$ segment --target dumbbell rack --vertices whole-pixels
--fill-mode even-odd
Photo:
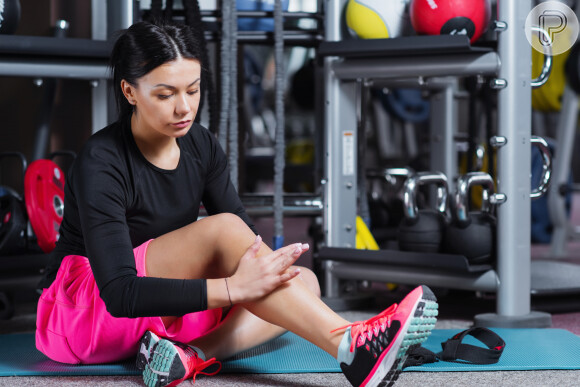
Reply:
[[[329,1],[325,16],[326,41],[319,46],[319,55],[324,57],[325,88],[324,159],[324,173],[323,182],[325,247],[320,252],[325,279],[325,295],[329,299],[340,299],[339,280],[344,278],[415,284],[421,283],[452,288],[492,291],[497,293],[496,313],[475,316],[476,325],[512,327],[530,326],[543,327],[551,325],[551,315],[531,310],[530,175],[531,139],[531,48],[524,34],[525,17],[531,9],[531,0],[505,1],[497,2],[499,19],[494,26],[497,32],[497,49],[481,49],[470,46],[467,37],[454,36],[405,37],[373,41],[341,41],[341,21],[345,0]],[[475,75],[492,77],[492,87],[498,90],[498,135],[507,139],[506,144],[498,150],[498,192],[506,195],[507,201],[498,207],[497,243],[497,266],[479,271],[461,265],[462,257],[434,254],[428,255],[386,250],[375,252],[355,250],[357,195],[357,118],[362,84],[369,81],[395,85],[403,81],[421,87],[432,87],[431,148],[431,169],[445,173],[451,181],[457,174],[453,136],[457,131],[457,108],[454,96],[457,78]],[[432,265],[440,261],[449,265]]]

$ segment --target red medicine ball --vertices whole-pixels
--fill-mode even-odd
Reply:
[[[469,36],[471,44],[477,40],[486,30],[489,24],[491,12],[491,5],[489,0],[412,0],[410,4],[410,18],[413,27],[418,34],[435,35],[451,34],[456,35],[461,34]]]

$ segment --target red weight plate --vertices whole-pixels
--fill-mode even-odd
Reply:
[[[50,160],[46,159],[41,159],[35,161],[28,166],[25,174],[24,189],[25,203],[31,225],[37,238],[38,244],[43,251],[47,253],[53,250],[59,237],[59,228],[62,221],[64,206],[64,174],[57,164]]]

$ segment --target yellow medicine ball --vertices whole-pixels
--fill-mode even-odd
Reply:
[[[396,37],[401,35],[406,21],[408,18],[408,0],[348,0],[346,11],[346,21],[347,25],[359,38],[368,39],[387,38]]]
[[[532,108],[539,111],[546,112],[556,112],[560,110],[562,97],[566,83],[565,65],[571,50],[565,52],[552,57],[552,68],[547,82],[541,86],[532,90]],[[532,48],[532,77],[535,78],[541,73],[544,63],[544,55],[536,50]]]

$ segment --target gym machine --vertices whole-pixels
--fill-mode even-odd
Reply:
[[[323,262],[326,298],[333,304],[341,301],[340,280],[370,280],[406,284],[423,283],[427,285],[497,293],[496,313],[475,316],[475,325],[506,327],[546,327],[551,325],[551,316],[547,313],[531,311],[530,178],[529,174],[531,151],[531,105],[520,101],[531,101],[531,49],[523,33],[525,16],[531,9],[531,0],[498,1],[498,14],[501,18],[493,24],[498,37],[497,51],[471,47],[463,36],[426,36],[393,38],[379,43],[360,41],[355,42],[342,41],[340,22],[345,1],[329,1],[325,16],[326,40],[319,46],[319,55],[324,57],[325,91],[324,207],[324,229],[325,247],[320,250],[319,257]],[[431,121],[431,128],[437,132],[431,134],[431,169],[441,171],[447,176],[457,176],[456,161],[448,159],[455,153],[452,144],[456,122],[454,116],[456,107],[453,98],[453,78],[473,75],[492,76],[491,86],[498,92],[498,133],[493,142],[497,148],[498,192],[505,201],[497,203],[497,265],[493,268],[462,266],[456,255],[354,250],[356,229],[355,222],[357,207],[357,130],[357,107],[360,102],[360,87],[364,82],[373,81],[389,82],[399,79],[414,79],[418,87],[435,80],[449,82],[432,100],[439,104]]]

